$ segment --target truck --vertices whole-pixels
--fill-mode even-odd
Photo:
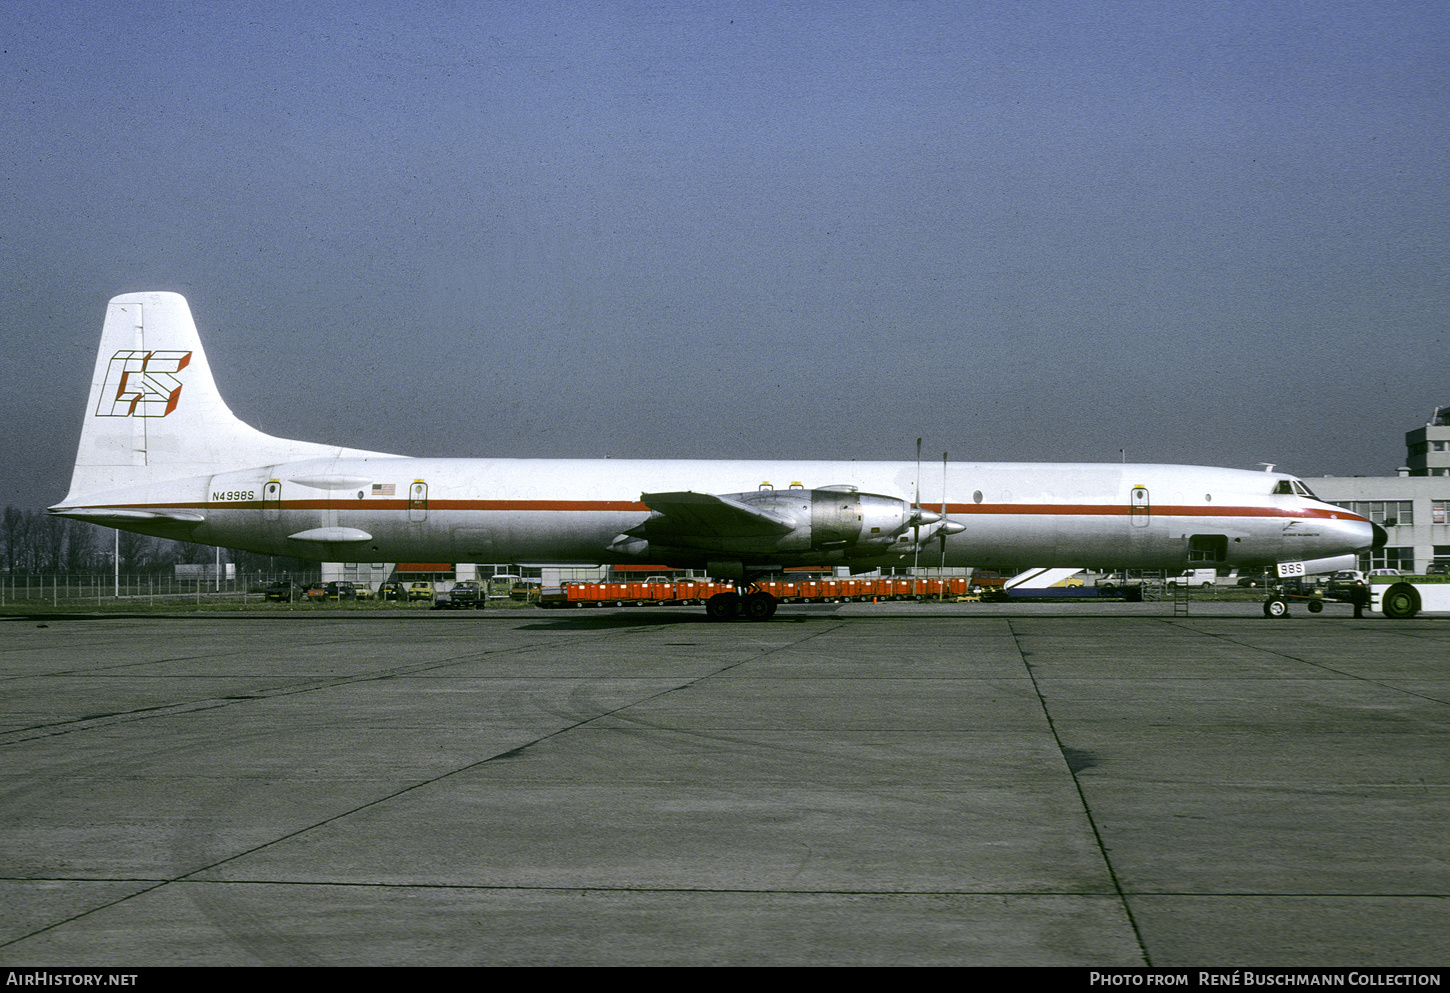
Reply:
[[[1171,587],[1181,585],[1188,587],[1212,588],[1217,578],[1217,570],[1213,568],[1199,568],[1186,570],[1182,575],[1170,576],[1165,579],[1165,584]]]
[[[1311,613],[1322,612],[1326,603],[1338,600],[1357,602],[1356,607],[1364,606],[1391,619],[1410,619],[1422,612],[1450,612],[1450,573],[1430,573],[1410,576],[1370,575],[1364,585],[1332,583],[1307,589],[1298,581],[1281,584],[1263,604],[1266,617],[1287,617],[1290,601],[1305,601]]]
[[[1421,611],[1450,612],[1450,575],[1439,573],[1415,576],[1370,576],[1371,608],[1391,619],[1410,619]]]

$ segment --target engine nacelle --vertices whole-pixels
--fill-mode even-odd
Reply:
[[[915,513],[907,501],[883,495],[858,493],[854,488],[829,487],[818,489],[767,490],[729,495],[733,499],[792,520],[796,526],[794,531],[778,540],[776,547],[797,550],[849,550],[862,546],[861,551],[875,554],[895,543],[898,537],[916,522]],[[929,515],[934,522],[937,515]]]
[[[914,508],[906,499],[859,492],[848,486],[813,489],[764,490],[713,496],[693,494],[646,494],[647,501],[657,514],[620,537],[610,546],[614,551],[633,556],[661,556],[679,559],[682,553],[707,553],[710,559],[736,555],[751,561],[845,561],[890,553],[910,528],[927,529],[942,519],[935,513]]]

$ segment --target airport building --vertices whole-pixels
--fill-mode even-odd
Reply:
[[[1388,539],[1385,549],[1361,554],[1361,568],[1396,568],[1417,574],[1436,561],[1450,562],[1450,480],[1450,407],[1439,407],[1424,426],[1406,432],[1406,461],[1394,477],[1321,477],[1307,481],[1321,499],[1363,515],[1387,529]]]

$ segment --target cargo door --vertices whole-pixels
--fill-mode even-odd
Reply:
[[[1221,563],[1227,560],[1228,535],[1196,534],[1189,536],[1189,562],[1194,564],[1209,563]]]

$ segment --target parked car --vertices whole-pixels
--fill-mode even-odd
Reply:
[[[290,603],[303,598],[306,592],[301,586],[289,580],[280,580],[267,585],[264,596],[267,601]]]
[[[408,585],[408,598],[410,602],[415,600],[432,601],[436,600],[436,593],[434,585],[431,581],[417,581]]]
[[[1274,575],[1269,569],[1251,569],[1247,570],[1241,570],[1236,584],[1241,587],[1266,587],[1274,581]]]
[[[406,602],[408,598],[408,589],[402,582],[384,582],[378,587],[377,598],[384,601],[395,601]]]
[[[474,607],[481,606],[486,598],[486,594],[480,582],[473,580],[465,580],[456,583],[449,593],[449,598],[453,605],[461,607]]]
[[[328,583],[324,586],[325,599],[341,601],[355,599],[355,585],[349,581],[334,581]]]
[[[369,583],[358,583],[354,585],[354,595],[357,600],[370,600],[374,598],[374,593]]]
[[[316,582],[308,585],[305,594],[305,598],[310,601],[325,601],[327,596],[326,587],[320,582]]]
[[[541,591],[541,582],[533,579],[522,579],[514,585],[509,595],[512,600],[523,602],[539,599]]]

